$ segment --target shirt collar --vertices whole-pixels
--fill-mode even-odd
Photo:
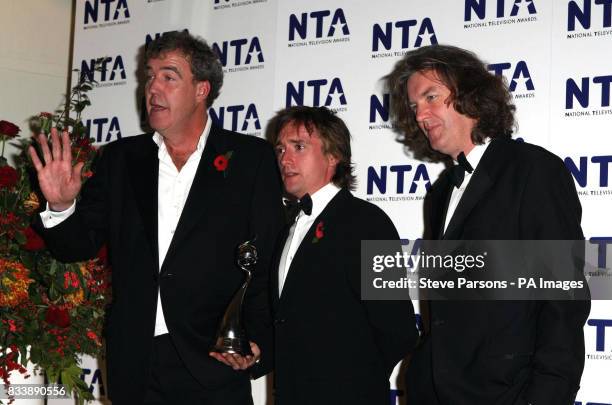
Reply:
[[[200,155],[202,154],[208,137],[212,126],[210,117],[208,117],[204,128],[200,136],[194,152]],[[159,149],[158,153],[158,157],[160,157],[167,153],[167,152],[163,138],[156,130],[152,137],[153,141],[155,142]]]
[[[489,144],[490,144],[491,138],[486,138],[483,144],[475,145],[473,149],[466,155],[466,158],[475,171],[477,167]]]
[[[330,182],[310,196],[314,205],[313,206],[311,216],[311,218],[316,218],[325,208],[340,190],[340,188],[331,182]]]

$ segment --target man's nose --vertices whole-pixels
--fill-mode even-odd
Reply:
[[[147,89],[149,94],[157,94],[159,90],[159,80],[158,80],[155,78],[151,78],[148,83],[147,85]]]
[[[417,123],[422,123],[425,119],[429,117],[429,108],[425,105],[421,105],[416,107],[415,108],[415,114]]]
[[[282,167],[288,164],[289,163],[291,163],[293,158],[291,153],[288,150],[282,151],[279,156],[279,162],[281,166]]]

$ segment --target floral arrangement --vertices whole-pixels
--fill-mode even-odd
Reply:
[[[2,145],[0,165],[0,383],[7,383],[10,372],[26,373],[25,365],[30,361],[43,370],[49,383],[62,383],[76,396],[80,403],[93,398],[81,375],[78,358],[82,354],[101,356],[103,349],[101,338],[105,308],[110,298],[110,274],[103,249],[97,258],[86,262],[66,264],[55,260],[45,247],[44,242],[30,225],[44,203],[37,187],[36,173],[27,155],[28,145],[37,145],[32,138],[19,140],[20,127],[6,121],[0,121],[0,141]],[[54,113],[42,113],[29,120],[34,133],[43,133],[48,136],[52,127],[69,132],[72,146],[73,164],[84,161],[83,178],[91,177],[91,163],[97,153],[81,120],[81,113],[90,103],[86,93],[92,89],[93,82],[81,74],[72,90],[65,107]],[[16,158],[15,167],[10,166],[4,155],[5,142],[16,140],[22,152]]]

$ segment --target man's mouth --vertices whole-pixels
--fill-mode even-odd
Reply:
[[[149,113],[159,112],[167,109],[166,107],[158,104],[152,103],[150,103],[150,109]]]

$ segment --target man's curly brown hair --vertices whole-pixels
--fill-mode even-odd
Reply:
[[[482,144],[486,138],[510,138],[515,127],[514,113],[515,108],[504,78],[490,73],[484,63],[473,53],[457,47],[444,45],[433,45],[416,49],[407,53],[395,66],[391,73],[384,78],[391,97],[391,118],[395,127],[400,133],[399,140],[411,150],[415,158],[435,162],[448,162],[449,157],[432,149],[426,137],[417,125],[415,113],[410,107],[407,91],[407,82],[414,73],[428,71],[434,72],[437,77],[451,92],[448,102],[452,102],[455,110],[459,113],[478,121],[471,134],[473,144]]]

